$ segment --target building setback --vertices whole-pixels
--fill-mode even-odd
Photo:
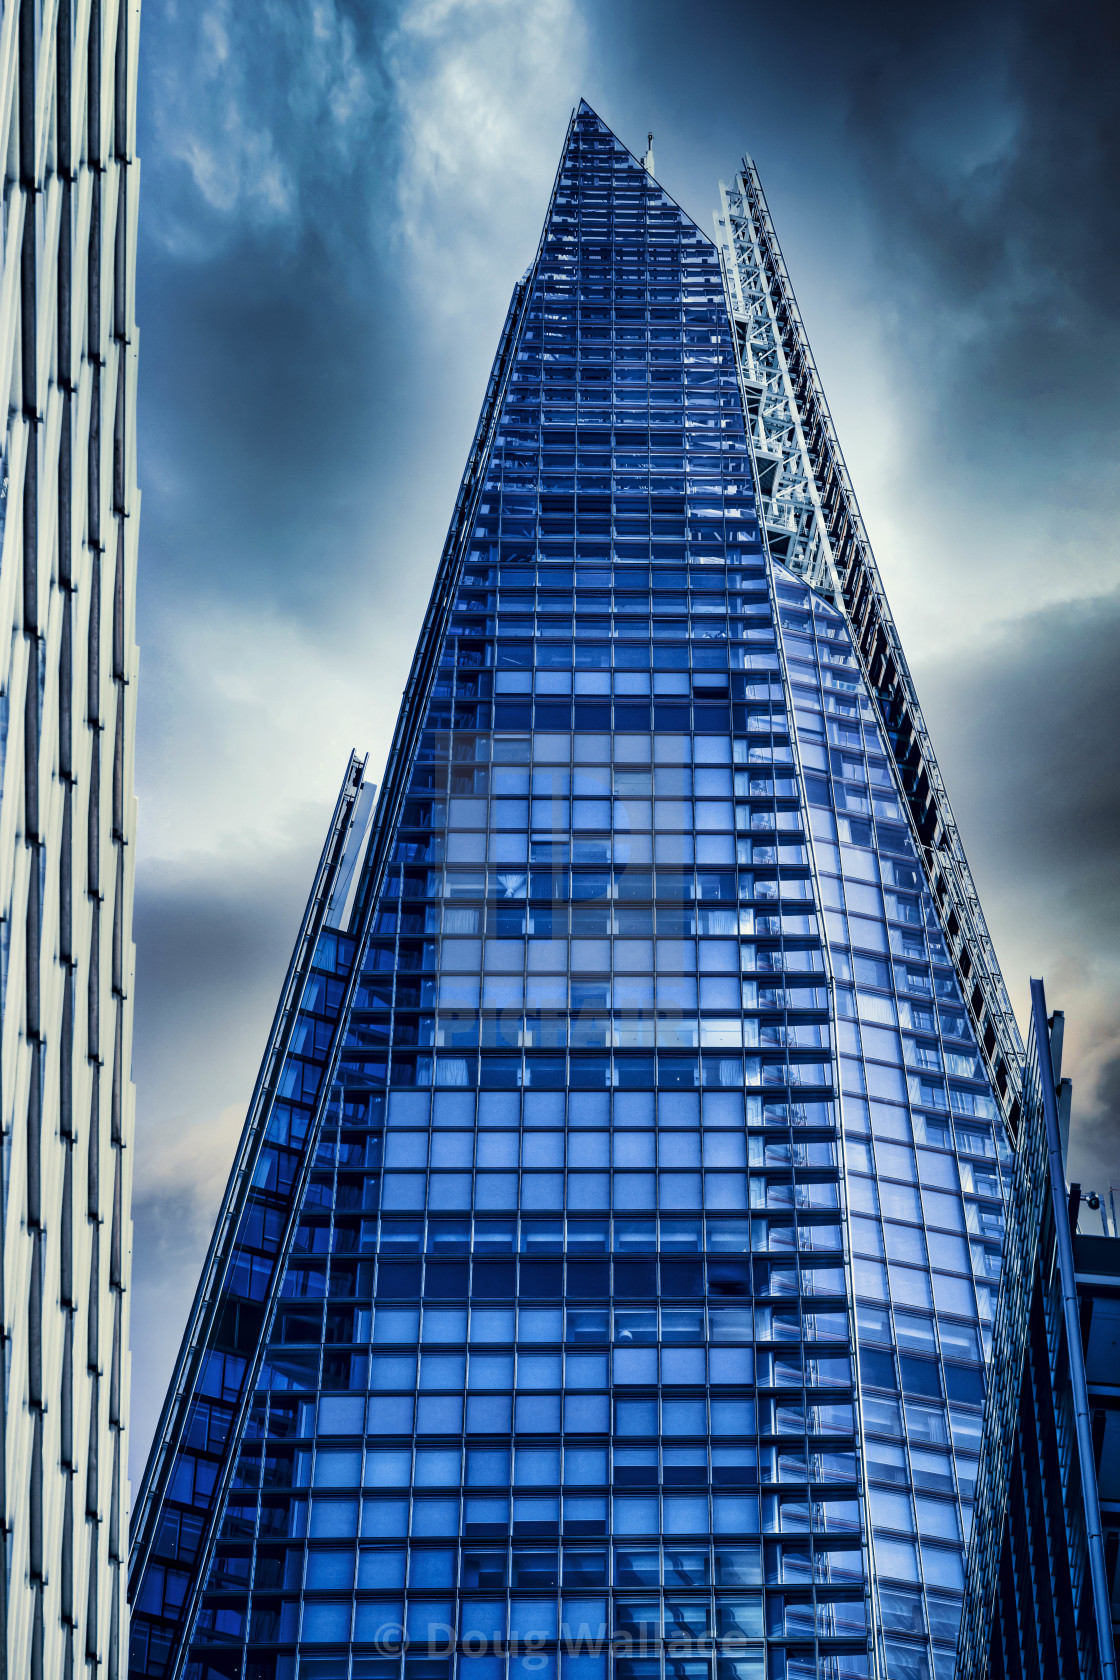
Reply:
[[[137,167],[133,152],[138,0],[78,0],[51,7],[24,2],[5,6],[0,24],[0,130],[6,159],[0,255],[0,387],[7,392],[0,519],[0,1085],[3,1136],[0,1301],[4,1340],[0,1474],[6,1567],[0,1582],[0,1669],[14,1676],[123,1675],[126,1627],[128,1311],[133,944],[136,494],[134,269]]]
[[[537,256],[512,298],[372,818],[363,764],[348,765],[138,1502],[130,1563],[131,1675],[199,1680],[635,1680],[948,1680],[955,1668],[1013,1150],[1038,1097],[752,164],[725,190],[713,244],[584,103],[572,116]]]

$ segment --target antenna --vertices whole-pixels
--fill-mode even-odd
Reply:
[[[651,176],[654,174],[653,133],[649,132],[647,136],[647,150],[642,160],[643,166]]]

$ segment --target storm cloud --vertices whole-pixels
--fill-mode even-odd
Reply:
[[[1050,1005],[1067,1010],[1067,1071],[1075,1075],[1075,1120],[1069,1169],[1074,1177],[1120,1183],[1120,1130],[1116,1106],[1120,1087],[1120,759],[1120,591],[1030,612],[1007,623],[977,657],[967,652],[923,672],[930,726],[951,773],[955,806],[1020,1020],[1027,1015],[1027,974],[1045,974]]]

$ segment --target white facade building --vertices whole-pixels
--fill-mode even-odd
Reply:
[[[138,511],[134,427],[137,347],[133,291],[138,170],[134,150],[138,0],[5,0],[0,11],[0,134],[5,162],[0,279],[0,387],[7,392],[0,561],[0,1062],[3,1232],[0,1314],[4,1338],[0,1494],[6,1567],[0,1581],[0,1671],[15,1676],[119,1675],[126,1663],[124,1571],[128,1531],[127,1454],[129,1215],[134,1102],[131,1072],[135,807],[133,777],[137,659],[134,620]]]

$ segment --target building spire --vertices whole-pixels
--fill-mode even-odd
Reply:
[[[655,172],[653,149],[653,133],[649,132],[647,136],[647,150],[642,160],[643,167],[652,177]]]

